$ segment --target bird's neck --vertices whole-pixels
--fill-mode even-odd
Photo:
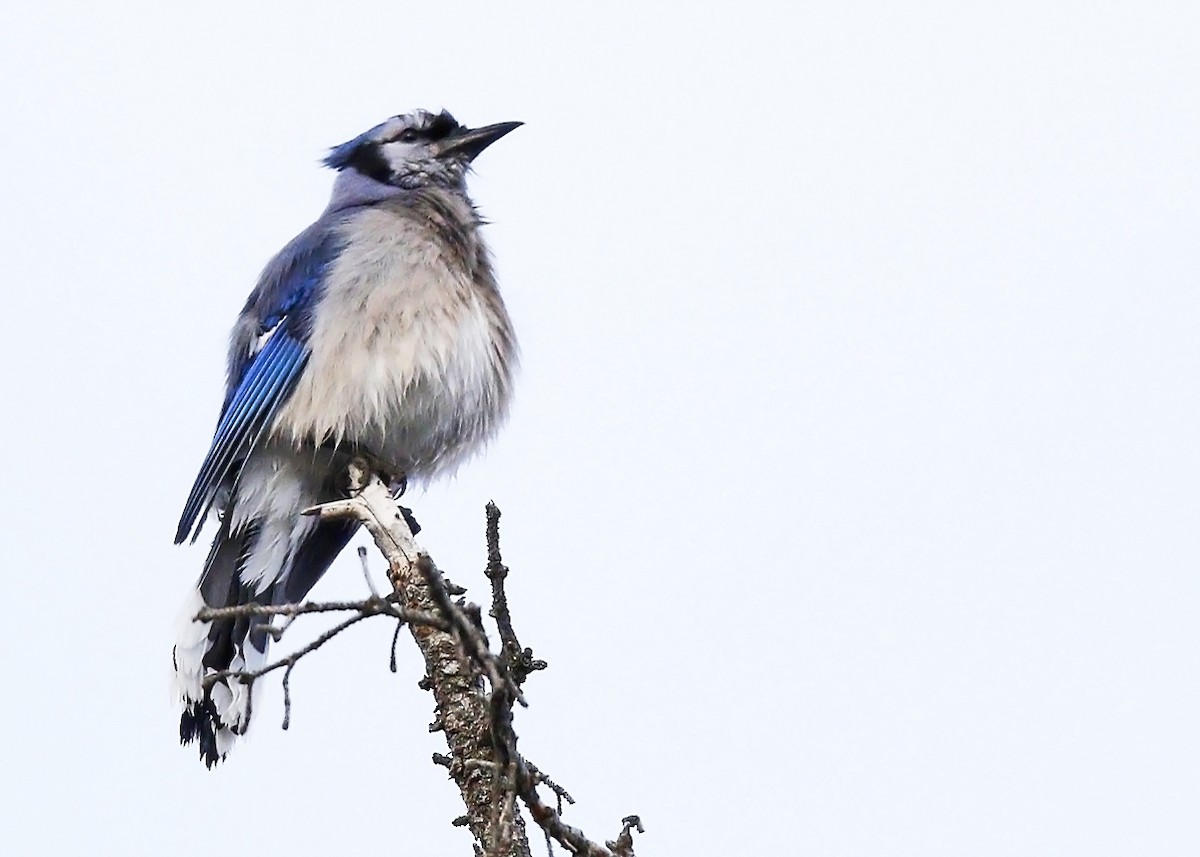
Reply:
[[[373,204],[401,196],[408,193],[402,189],[372,179],[352,169],[346,169],[338,173],[325,214],[329,214],[351,207]]]

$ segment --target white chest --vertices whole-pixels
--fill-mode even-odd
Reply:
[[[348,245],[330,270],[311,336],[309,361],[296,389],[276,421],[276,432],[296,442],[355,442],[417,476],[450,467],[487,439],[506,410],[509,372],[497,340],[508,320],[497,313],[460,257],[421,222],[385,211],[368,211],[355,220]]]

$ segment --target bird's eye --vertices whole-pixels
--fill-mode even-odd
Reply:
[[[397,139],[402,142],[409,143],[416,141],[419,135],[414,129],[407,129],[400,133]]]

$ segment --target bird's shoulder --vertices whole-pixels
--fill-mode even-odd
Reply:
[[[339,230],[343,217],[323,217],[299,233],[271,258],[262,271],[236,320],[230,335],[227,381],[230,392],[235,388],[266,333],[285,323],[291,335],[301,341],[305,340],[311,326],[313,303],[323,279],[346,243]]]

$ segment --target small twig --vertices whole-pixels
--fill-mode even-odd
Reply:
[[[485,573],[492,585],[493,595],[493,603],[490,615],[496,620],[501,639],[505,643],[517,643],[515,632],[512,626],[504,585],[509,570],[502,562],[499,543],[499,523],[501,512],[494,502],[489,501],[485,507],[486,523],[487,564]]]
[[[357,549],[357,553],[366,584],[373,597],[379,598],[380,594],[375,586],[371,577],[368,559],[368,552],[366,547],[360,545]]]
[[[529,761],[525,759],[525,765],[532,777],[535,785],[544,784],[554,792],[558,801],[557,811],[561,814],[563,810],[562,803],[564,800],[569,804],[574,804],[575,800],[566,789],[556,783]]]
[[[389,670],[394,674],[398,672],[397,663],[397,656],[396,652],[400,634],[405,625],[405,621],[402,619],[397,622],[393,636],[390,649],[390,653]]]
[[[290,679],[295,663],[288,665],[283,677],[282,685],[284,696],[284,716],[281,728],[286,731],[290,725],[291,706],[290,687]]]
[[[453,768],[453,759],[449,756],[435,752],[432,755],[432,759],[433,763],[444,767],[450,772]]]
[[[499,523],[501,512],[494,502],[489,501],[486,507],[486,539],[488,559],[485,573],[491,583],[492,595],[492,606],[489,614],[495,619],[500,636],[504,666],[518,688],[522,685],[530,673],[547,667],[547,662],[533,657],[532,649],[522,647],[513,627],[505,586],[509,570],[502,562],[499,540]]]
[[[606,846],[618,857],[633,857],[633,838],[632,833],[635,829],[640,834],[645,832],[639,816],[631,815],[622,819],[623,826],[621,832],[615,841],[606,842]]]
[[[589,857],[634,857],[631,829],[635,828],[639,833],[644,832],[638,816],[628,816],[624,818],[622,831],[616,840],[607,842],[602,846],[588,839],[583,831],[565,823],[558,812],[545,805],[537,794],[527,764],[522,774],[520,795],[535,822],[550,836],[573,854]]]
[[[292,617],[314,613],[355,611],[369,615],[383,614],[392,616],[404,622],[435,627],[441,630],[449,630],[449,625],[444,618],[429,613],[402,608],[394,603],[395,595],[384,597],[377,596],[355,601],[309,602],[274,605],[263,605],[252,603],[220,608],[203,607],[192,620],[199,622],[207,622],[221,619],[277,616]],[[272,630],[267,632],[277,639]]]
[[[305,656],[315,651],[331,639],[353,625],[376,614],[368,613],[361,613],[342,622],[323,633],[307,645],[287,656],[256,670],[250,671],[227,670],[210,673],[205,676],[203,683],[206,688],[220,680],[228,678],[236,678],[249,685],[257,679],[278,669],[292,666]]]

